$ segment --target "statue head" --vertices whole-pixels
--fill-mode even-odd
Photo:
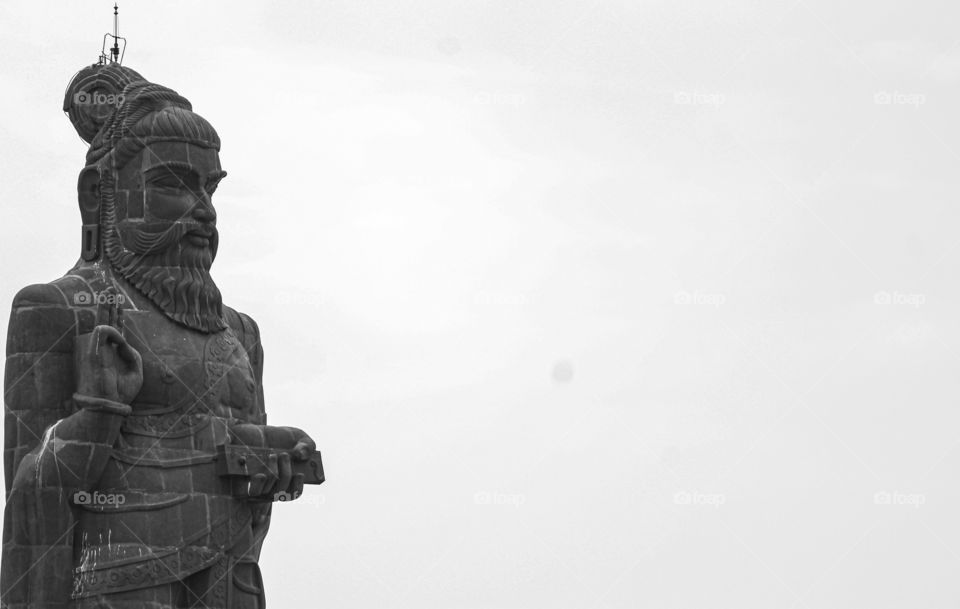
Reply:
[[[132,77],[113,98],[114,106],[107,112],[89,113],[102,118],[90,146],[78,183],[78,196],[83,224],[82,258],[88,262],[108,265],[176,322],[199,331],[212,332],[225,328],[220,294],[209,272],[219,244],[212,196],[224,174],[219,161],[220,139],[210,123],[193,111],[190,102],[171,89]],[[99,94],[92,101],[105,101],[105,94]]]

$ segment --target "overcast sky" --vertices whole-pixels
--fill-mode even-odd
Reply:
[[[228,304],[259,321],[266,355],[266,394],[271,423],[300,426],[314,435],[330,479],[296,503],[278,506],[261,562],[270,606],[363,608],[826,607],[946,607],[960,603],[960,450],[958,181],[960,48],[955,2],[784,1],[320,1],[121,3],[121,34],[130,39],[124,64],[184,95],[220,132],[226,178],[215,196],[222,239],[213,272]],[[0,238],[0,315],[20,286],[57,279],[80,254],[76,183],[86,149],[61,111],[63,90],[75,71],[97,60],[112,2],[0,4],[0,161],[4,199]]]

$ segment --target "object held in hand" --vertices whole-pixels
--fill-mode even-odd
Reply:
[[[243,445],[229,444],[217,446],[216,465],[218,476],[230,477],[235,490],[242,491],[252,477],[261,474],[274,481],[279,478],[276,459],[271,461],[270,457],[285,451],[269,448],[251,447]],[[305,460],[291,459],[292,475],[303,474],[303,483],[318,485],[324,482],[325,478],[320,452],[315,450],[310,452]]]

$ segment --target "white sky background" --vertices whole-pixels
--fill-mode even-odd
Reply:
[[[208,2],[122,3],[120,32],[130,39],[125,62],[151,80],[178,90],[219,130],[226,178],[216,196],[222,244],[213,270],[227,303],[259,321],[266,353],[266,393],[271,421],[311,431],[322,451],[330,480],[297,503],[278,506],[261,563],[271,607],[944,607],[960,603],[960,454],[957,206],[959,41],[955,3],[786,1],[648,2],[290,1],[280,3]],[[5,262],[0,300],[6,308],[19,287],[60,277],[79,256],[79,224],[75,187],[85,148],[60,110],[64,88],[74,72],[96,59],[113,3],[6,2],[0,8],[0,161],[4,199],[0,257]],[[572,366],[571,381],[553,371]]]

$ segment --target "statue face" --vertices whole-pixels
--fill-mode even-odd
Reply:
[[[149,299],[170,318],[194,330],[213,332],[227,328],[222,313],[221,295],[209,272],[217,249],[216,213],[211,200],[219,182],[225,175],[220,166],[218,154],[214,149],[181,142],[160,142],[146,146],[117,172],[115,183],[116,232],[108,229],[104,235],[105,254],[114,270]]]
[[[211,198],[223,176],[217,150],[183,142],[159,142],[147,145],[117,173],[117,224],[126,248],[139,254],[158,253],[153,251],[141,251],[145,239],[138,239],[138,234],[157,235],[164,233],[183,234],[179,243],[170,243],[166,238],[158,241],[168,247],[179,246],[185,250],[204,249],[215,255],[217,242],[216,213]],[[155,238],[146,242],[158,242]]]

